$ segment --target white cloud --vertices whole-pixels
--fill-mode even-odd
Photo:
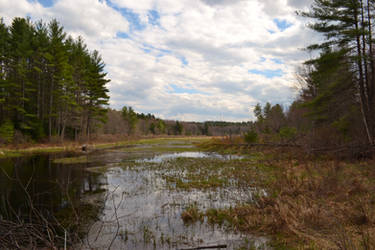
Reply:
[[[9,24],[13,17],[30,15],[34,21],[41,18],[47,21],[54,17],[59,20],[69,34],[82,35],[90,48],[99,50],[107,66],[108,75],[112,80],[109,85],[112,107],[119,108],[127,104],[133,106],[136,111],[154,114],[167,119],[204,120],[249,120],[252,116],[250,110],[257,102],[290,103],[293,97],[294,73],[295,69],[308,55],[300,49],[320,38],[305,27],[304,20],[294,14],[296,8],[303,9],[311,4],[311,0],[300,1],[292,0],[162,0],[57,0],[51,8],[45,8],[37,2],[22,0],[12,1],[0,0],[0,14]],[[249,70],[284,72],[282,76],[270,77],[249,73]],[[159,25],[151,24],[150,10],[157,11],[160,17]],[[275,22],[275,18],[292,25],[281,32]],[[120,32],[127,33],[130,38],[126,39],[115,37]],[[140,19],[136,20],[129,17],[129,12]],[[182,89],[178,92],[170,86]],[[121,13],[125,8],[128,13]]]

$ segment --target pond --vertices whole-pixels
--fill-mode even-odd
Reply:
[[[234,162],[238,164],[247,163],[243,157],[200,152],[188,141],[169,140],[165,142],[151,143],[98,151],[83,156],[51,155],[42,155],[4,160],[1,164],[3,171],[0,172],[0,190],[1,204],[0,217],[8,219],[18,219],[21,215],[24,220],[30,219],[30,203],[47,218],[61,219],[62,214],[74,221],[77,208],[89,206],[90,216],[83,216],[80,232],[85,232],[76,235],[81,240],[77,242],[74,248],[93,249],[186,249],[208,246],[222,246],[226,249],[269,249],[267,237],[257,237],[235,231],[225,223],[219,224],[212,223],[204,216],[189,220],[183,219],[185,211],[205,211],[213,208],[217,209],[233,207],[237,204],[252,202],[253,195],[263,191],[245,185],[227,174],[231,169]],[[77,229],[77,223],[67,222],[55,232],[60,235],[62,240],[66,229],[70,232]],[[88,213],[83,210],[82,214]]]

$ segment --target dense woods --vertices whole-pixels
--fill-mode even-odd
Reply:
[[[0,136],[4,142],[10,142],[14,140],[23,140],[27,137],[38,141],[46,138],[63,141],[65,137],[76,139],[84,137],[88,138],[98,123],[104,120],[109,97],[107,93],[106,83],[109,82],[103,70],[104,64],[101,57],[97,51],[89,51],[82,38],[74,39],[65,33],[62,26],[54,19],[47,24],[41,21],[33,24],[29,19],[15,18],[11,25],[7,26],[1,19],[0,24]]]

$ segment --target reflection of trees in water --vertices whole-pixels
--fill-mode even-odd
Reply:
[[[84,168],[76,165],[72,166],[57,164],[53,164],[49,155],[39,155],[41,156],[24,157],[8,159],[0,161],[0,245],[7,247],[34,246],[47,246],[51,247],[57,244],[63,244],[65,231],[68,232],[68,241],[72,242],[79,238],[78,232],[89,217],[97,216],[99,209],[94,209],[93,205],[86,204],[82,202],[83,195],[87,192],[94,192],[100,189],[100,176],[86,172]]]

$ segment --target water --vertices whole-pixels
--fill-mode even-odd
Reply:
[[[58,244],[62,244],[65,231],[70,232],[74,234],[76,224],[73,214],[73,208],[80,209],[84,203],[84,198],[91,193],[97,193],[103,189],[102,186],[106,184],[104,176],[87,172],[84,165],[78,166],[71,166],[58,164],[54,164],[53,160],[57,155],[49,155],[45,154],[26,157],[22,157],[0,160],[0,220],[12,221],[18,223],[32,223],[35,225],[45,224],[48,220],[48,227],[53,231]],[[94,212],[99,216],[99,210]],[[44,225],[41,231],[46,230]],[[67,240],[72,240],[73,235]],[[5,242],[0,242],[0,246]]]
[[[62,155],[42,155],[30,157],[16,158],[1,161],[0,182],[0,191],[1,203],[0,216],[9,219],[15,218],[14,213],[10,212],[6,205],[8,199],[12,207],[17,208],[18,214],[23,214],[26,219],[27,212],[30,208],[25,197],[25,186],[38,210],[48,214],[52,212],[56,214],[68,207],[71,201],[77,207],[82,203],[100,204],[96,219],[86,226],[88,233],[82,237],[83,243],[76,246],[80,248],[93,249],[105,249],[110,246],[114,249],[173,249],[226,244],[228,249],[235,249],[254,246],[261,248],[268,240],[263,237],[254,237],[230,230],[226,225],[219,226],[208,223],[206,217],[201,221],[185,224],[181,217],[181,213],[194,204],[201,212],[211,208],[228,208],[242,202],[250,202],[256,190],[235,185],[226,185],[221,187],[202,189],[197,188],[187,189],[178,189],[166,180],[166,176],[179,176],[183,178],[186,173],[172,164],[177,164],[179,159],[213,159],[219,162],[223,162],[242,159],[242,157],[199,152],[162,153],[158,152],[145,152],[141,151],[131,152],[118,148],[110,150],[105,150],[87,155],[87,163],[73,164],[54,164],[52,159],[66,157]],[[100,174],[87,170],[100,169]],[[189,145],[182,145],[190,149]],[[171,148],[177,146],[172,144]]]
[[[180,152],[178,153],[168,153],[150,157],[150,158],[145,157],[145,158],[140,159],[136,160],[139,162],[160,163],[166,160],[178,158],[213,158],[227,160],[243,159],[243,157],[242,156],[232,155],[221,155],[216,153],[196,152]]]

